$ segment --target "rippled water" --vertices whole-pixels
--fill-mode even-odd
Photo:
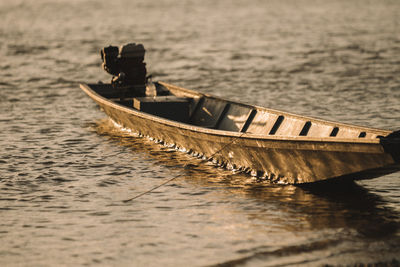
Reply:
[[[129,135],[113,125],[79,89],[78,83],[111,79],[100,68],[99,49],[107,45],[134,41],[143,43],[147,49],[146,61],[149,70],[156,79],[232,99],[307,115],[393,130],[400,129],[400,2],[394,1],[252,0],[185,1],[175,0],[132,1],[126,0],[102,1],[69,0],[47,1],[0,1],[0,146],[0,266],[19,266],[101,265],[108,266],[222,266],[349,265],[382,263],[400,265],[400,173],[337,188],[303,188],[270,184],[214,167],[177,151],[160,146],[146,139]],[[130,203],[121,202],[178,175],[174,181]]]

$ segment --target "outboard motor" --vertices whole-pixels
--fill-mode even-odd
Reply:
[[[146,64],[142,61],[144,61],[145,50],[142,44],[129,43],[129,44],[124,45],[119,49],[115,46],[110,46],[106,47],[101,50],[101,57],[103,61],[102,68],[109,73],[114,76],[111,82],[114,87],[145,87],[146,79]]]

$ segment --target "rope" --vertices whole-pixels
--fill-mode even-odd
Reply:
[[[122,200],[123,203],[127,203],[134,200],[139,198],[147,194],[152,192],[157,189],[167,184],[183,175],[184,174],[179,174],[175,176],[150,189],[139,194],[131,198],[124,200]],[[219,153],[223,150],[228,146],[234,143],[234,142],[245,134],[245,132],[242,132],[239,136],[235,137],[232,141],[226,144],[221,148],[212,154],[209,158],[213,158],[215,155]],[[208,160],[204,160],[204,159],[200,162],[205,162]],[[186,164],[185,163],[184,168],[188,166],[188,164]]]

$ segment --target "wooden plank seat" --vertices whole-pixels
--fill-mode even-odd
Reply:
[[[172,95],[167,96],[159,96],[141,97],[137,97],[133,98],[133,108],[154,115],[168,119],[177,121],[182,122],[187,122],[189,118],[189,99],[184,97],[179,97]]]

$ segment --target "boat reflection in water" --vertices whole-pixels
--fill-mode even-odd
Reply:
[[[111,141],[129,149],[133,155],[139,154],[154,165],[164,166],[170,174],[164,173],[163,179],[148,179],[147,189],[162,182],[170,176],[179,175],[178,179],[135,202],[135,206],[150,202],[164,202],[166,206],[158,207],[172,213],[184,208],[194,233],[199,239],[201,235],[217,235],[221,242],[233,243],[240,247],[236,252],[236,260],[225,262],[220,266],[228,266],[267,260],[272,266],[274,262],[294,263],[298,260],[315,263],[338,264],[345,258],[354,258],[354,264],[361,262],[383,262],[394,259],[398,250],[400,218],[399,211],[389,208],[387,200],[352,181],[346,183],[314,184],[306,186],[278,185],[243,174],[225,170],[210,163],[206,164],[201,160],[167,147],[161,146],[145,138],[139,138],[122,131],[109,120],[105,119],[96,123],[93,128],[98,133]],[[171,226],[171,230],[178,230],[187,223],[176,217],[177,222]],[[140,176],[136,181],[144,182]]]

